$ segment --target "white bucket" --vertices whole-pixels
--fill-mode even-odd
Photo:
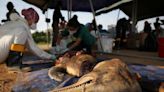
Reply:
[[[101,37],[99,41],[98,39],[97,45],[98,43],[98,51],[102,51],[108,53],[112,53],[113,48],[114,44],[113,41],[114,43],[114,39],[106,37]],[[100,41],[101,40],[102,48],[101,50]]]

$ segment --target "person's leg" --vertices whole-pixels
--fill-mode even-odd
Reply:
[[[115,44],[115,49],[120,49],[121,39],[121,37],[122,29],[118,29],[120,30],[116,30],[116,37],[115,41],[116,39]]]
[[[121,34],[122,37],[120,38],[125,39],[126,37],[126,30],[124,30],[126,29],[122,30],[122,36]]]
[[[56,44],[59,32],[59,28],[58,25],[59,21],[54,21],[53,26],[53,33],[52,46],[56,46]]]
[[[21,66],[22,63],[21,60],[23,56],[23,50],[24,46],[23,45],[13,44],[10,49],[9,54],[6,60],[7,67],[8,66]]]
[[[126,46],[126,30],[124,30],[126,29],[122,30],[121,40],[121,44],[120,44],[122,48],[125,48]]]
[[[140,43],[139,50],[145,50],[144,44],[145,46],[145,40],[148,34],[146,33],[141,33],[140,36],[139,41],[140,39]]]
[[[27,31],[17,31],[15,34],[13,43],[12,44],[10,48],[9,54],[6,60],[6,62],[7,66],[11,66],[9,67],[16,66],[21,67],[22,61],[21,60],[23,55],[24,49],[25,51],[25,46],[24,45],[27,39],[28,35],[26,32]]]

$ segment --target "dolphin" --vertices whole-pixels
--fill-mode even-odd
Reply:
[[[84,75],[75,83],[69,86],[58,89],[56,89],[49,92],[142,92],[141,88],[137,80],[136,81],[136,77],[132,75],[127,65],[119,59],[112,59],[110,60],[106,60],[99,63],[95,66],[91,72]]]
[[[48,74],[50,78],[55,80],[57,81],[61,81],[65,78],[63,77],[69,74],[70,75],[79,77],[91,71],[95,65],[96,63],[96,61],[93,56],[86,54],[79,54],[81,55],[77,55],[70,58],[66,57],[63,57],[60,61],[61,63],[57,65],[50,68],[48,72]]]

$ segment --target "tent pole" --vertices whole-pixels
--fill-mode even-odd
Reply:
[[[72,0],[70,0],[70,18],[72,18]]]
[[[116,21],[117,19],[116,24],[117,24],[118,19],[119,21],[120,10],[120,8],[118,12],[117,18]]]
[[[133,0],[132,15],[132,33],[134,33],[136,29],[135,28],[137,21],[137,0]]]
[[[46,34],[47,42],[47,46],[49,49],[49,35],[48,31],[49,23],[47,21],[47,29]],[[45,14],[45,17],[48,18],[48,9]]]
[[[68,18],[68,22],[70,18],[69,15],[70,8],[69,4],[70,6],[69,1],[71,0],[67,0],[67,7],[68,13],[67,11]]]
[[[95,16],[95,12],[93,7],[93,3],[92,0],[89,0],[89,1],[91,8],[93,16],[94,21],[95,19],[96,28],[98,32],[97,32],[98,34],[98,38],[100,43],[100,47],[103,52],[102,42],[101,41],[101,37],[97,24]],[[96,34],[96,31],[95,32]]]

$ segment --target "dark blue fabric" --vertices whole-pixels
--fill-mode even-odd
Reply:
[[[130,68],[132,72],[137,73],[139,73],[142,77],[144,80],[156,81],[160,82],[158,81],[163,82],[164,82],[164,69],[163,68],[159,68],[155,66],[147,65],[129,65],[129,69]]]
[[[48,69],[44,69],[42,70],[36,71],[25,74],[25,76],[24,76],[25,78],[21,78],[21,74],[19,77],[20,77],[14,86],[13,89],[14,92],[30,92],[30,90],[34,88],[40,90],[40,92],[47,92],[53,89],[58,86],[61,82],[58,82],[53,80],[49,78],[48,73]],[[25,80],[26,79],[28,80]]]
[[[64,81],[60,82],[58,82],[49,78],[48,73],[48,69],[43,69],[43,66],[37,65],[32,65],[32,67],[37,67],[42,68],[42,70],[30,72],[26,74],[25,75],[26,78],[22,78],[20,77],[17,83],[14,85],[13,90],[15,92],[29,92],[32,88],[36,88],[40,90],[41,92],[45,92],[49,91],[53,89],[62,83],[65,83],[62,85],[63,87],[68,86],[74,83],[79,79],[75,77],[73,77],[68,80],[67,79],[69,78],[64,78]],[[135,64],[131,64],[129,65],[128,65],[131,71],[135,73],[135,72],[139,73],[142,77],[141,83],[140,84],[148,85],[149,84],[157,86],[158,83],[164,82],[164,69],[159,68],[154,66],[148,66]],[[104,60],[111,59],[109,58],[100,58],[102,57],[96,59],[98,60],[96,61],[100,62]],[[26,83],[25,83],[24,79],[28,79]],[[47,66],[46,63],[45,66]]]
[[[71,85],[76,82],[78,82],[76,81],[80,78],[76,77],[72,77],[71,79],[66,82],[63,86],[64,87]]]
[[[89,12],[93,12],[91,11],[91,7],[89,1],[90,0],[72,0],[72,10],[75,11],[80,11]],[[119,0],[92,0],[94,9],[95,11],[102,8],[106,7],[116,2],[121,1]],[[68,10],[67,6],[68,4],[66,3],[69,3],[65,0],[60,0],[62,4],[62,10]],[[57,2],[55,2],[59,0],[50,0],[52,1],[49,6],[49,8],[54,9]]]
[[[23,64],[22,67],[31,67],[32,71],[43,69],[52,67],[53,65],[54,67],[54,63],[49,62],[51,63],[47,63],[37,64]]]

